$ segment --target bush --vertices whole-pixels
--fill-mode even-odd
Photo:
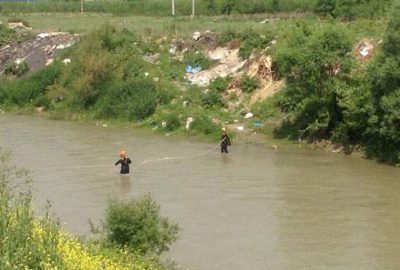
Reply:
[[[165,119],[166,123],[166,128],[168,131],[172,131],[178,129],[181,125],[180,120],[177,114],[175,113],[171,113],[167,114]]]
[[[197,67],[198,66],[202,68],[204,70],[210,68],[212,64],[212,60],[209,58],[205,56],[200,52],[199,51],[197,52],[190,52],[186,53],[184,58],[184,62],[186,66],[189,65],[193,67]]]
[[[136,200],[133,200],[127,203],[116,201],[112,201],[108,206],[106,214],[106,221],[104,226],[107,240],[111,243],[120,247],[129,247],[139,251],[144,254],[149,253],[153,253],[160,254],[165,251],[169,250],[170,244],[176,240],[179,229],[179,225],[170,223],[168,219],[160,216],[160,206],[152,200],[149,195]]]
[[[232,77],[226,76],[228,77],[222,78],[223,77],[218,77],[210,83],[209,88],[210,90],[218,92],[222,92],[226,90],[227,89],[229,85],[232,80]]]
[[[221,13],[223,14],[230,15],[233,11],[236,5],[235,0],[223,0],[222,2],[221,9]]]
[[[257,50],[262,50],[266,48],[272,40],[273,40],[274,36],[272,32],[266,32],[260,35],[260,34],[255,31],[251,29],[246,31],[241,35],[241,37],[242,43],[241,41],[239,52],[239,56],[243,59],[248,59],[253,51],[259,49]]]
[[[58,77],[60,76],[61,70],[61,63],[55,63],[29,76],[18,80],[10,84],[8,91],[8,101],[19,106],[22,106],[28,104],[38,106],[45,105],[40,103],[37,101],[47,99],[46,96],[49,86],[53,85]]]
[[[168,104],[173,100],[177,93],[177,91],[176,86],[171,83],[163,82],[165,81],[160,81],[160,82],[157,86],[157,99],[159,104],[164,105]]]
[[[16,36],[16,31],[8,28],[2,24],[0,24],[0,47],[1,47],[6,44],[11,42]]]
[[[236,31],[233,29],[229,28],[229,29],[224,30],[218,37],[219,44],[223,46],[224,45],[233,40],[238,39],[240,38],[240,34]]]
[[[245,75],[241,77],[239,84],[240,88],[243,92],[250,93],[257,89],[260,85],[260,83],[258,79],[257,78],[253,78],[247,75]]]
[[[211,135],[215,138],[219,138],[220,133],[220,129],[218,125],[216,124],[206,115],[201,114],[194,117],[194,120],[191,126],[192,129],[200,132],[205,135]]]
[[[116,83],[109,88],[106,94],[104,94],[96,105],[99,112],[99,116],[107,118],[114,117],[124,118],[130,120],[141,120],[151,115],[155,112],[157,105],[157,93],[155,83],[147,78],[137,78],[136,81]]]
[[[225,105],[224,101],[220,94],[216,91],[211,90],[203,95],[201,102],[203,107],[207,108],[216,107],[221,107]]]

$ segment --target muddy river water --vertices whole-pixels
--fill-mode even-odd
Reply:
[[[52,202],[52,208],[67,230],[76,235],[88,234],[88,219],[98,222],[103,216],[108,200],[114,198],[128,200],[149,193],[161,206],[162,214],[179,223],[182,228],[179,240],[174,243],[169,254],[185,269],[353,269],[400,269],[400,170],[395,168],[355,157],[299,148],[295,146],[286,147],[275,150],[254,145],[235,144],[228,155],[222,157],[215,145],[151,134],[129,128],[106,127],[3,114],[0,118],[0,147],[13,151],[13,161],[19,166],[33,170],[34,182],[33,187],[36,207],[43,206],[47,199]],[[115,164],[120,147],[125,147],[133,162],[132,173],[129,179],[121,179]],[[162,159],[166,157],[185,157],[174,159]]]

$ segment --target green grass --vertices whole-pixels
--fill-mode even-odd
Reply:
[[[281,27],[285,24],[286,16],[289,21],[294,20],[287,14],[283,14],[283,20],[279,20],[273,23],[263,24],[258,23],[266,18],[272,16],[267,14],[253,15],[217,16],[210,17],[208,16],[199,16],[194,18],[186,17],[161,17],[139,16],[114,16],[110,14],[94,13],[86,13],[82,14],[74,13],[32,13],[23,15],[24,20],[28,21],[34,30],[63,31],[68,31],[82,33],[87,32],[103,24],[107,23],[119,29],[126,28],[134,32],[146,35],[158,36],[163,35],[177,35],[185,37],[189,37],[195,31],[202,31],[209,30],[219,33],[231,29],[238,31],[251,28],[257,31],[261,31],[272,28]],[[0,14],[0,21],[6,22],[10,18],[15,17],[15,15],[9,15]]]
[[[238,32],[251,30],[261,33],[267,31],[277,32],[282,36],[291,31],[295,24],[299,21],[316,24],[325,24],[331,22],[328,20],[321,20],[316,16],[312,14],[291,14],[287,13],[275,14],[242,15],[222,16],[198,16],[194,18],[186,17],[123,16],[115,16],[110,14],[100,13],[31,13],[20,15],[16,14],[8,15],[0,14],[0,21],[7,22],[8,19],[16,17],[22,17],[30,24],[34,31],[67,31],[77,33],[85,33],[106,23],[111,25],[119,29],[125,28],[146,37],[151,36],[155,37],[162,36],[177,36],[185,38],[191,37],[194,31],[204,31],[208,30],[218,33],[222,33],[229,30],[233,30]],[[380,38],[381,35],[387,23],[387,18],[384,17],[379,19],[361,19],[350,22],[338,22],[347,25],[354,39],[360,39],[365,37]],[[271,22],[264,24],[259,23],[267,18],[273,18]]]

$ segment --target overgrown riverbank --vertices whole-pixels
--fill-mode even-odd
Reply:
[[[219,32],[199,32],[190,37],[177,35],[172,28],[163,35],[151,33],[138,35],[126,29],[118,30],[112,26],[106,25],[84,35],[78,44],[62,52],[54,62],[42,71],[15,79],[16,74],[3,78],[0,88],[1,106],[7,110],[40,110],[53,119],[83,119],[109,121],[126,121],[167,133],[199,135],[218,140],[221,126],[226,126],[239,135],[260,133],[279,138],[312,142],[322,140],[332,141],[340,151],[350,152],[361,145],[369,157],[392,163],[399,163],[398,105],[396,83],[387,73],[396,72],[382,69],[398,53],[393,41],[398,33],[396,17],[389,23],[387,34],[382,31],[388,23],[385,18],[361,19],[353,21],[339,21],[310,16],[270,20],[260,23],[258,18],[243,28],[233,29],[228,26]]]

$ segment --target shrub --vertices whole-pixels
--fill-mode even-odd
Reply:
[[[139,199],[131,201],[127,203],[116,201],[112,201],[108,206],[106,213],[106,220],[104,226],[107,240],[111,243],[120,247],[129,247],[144,253],[153,253],[160,254],[165,251],[169,250],[170,244],[176,240],[179,229],[179,225],[170,223],[168,219],[160,216],[160,206],[156,203],[148,195]]]
[[[257,78],[253,78],[247,75],[245,75],[241,77],[239,84],[240,87],[243,92],[250,93],[257,89],[260,85],[260,83],[258,79]]]
[[[158,103],[164,105],[168,104],[173,100],[176,95],[177,91],[176,86],[171,83],[163,82],[165,81],[160,81],[160,82],[157,86],[157,97]]]
[[[221,12],[223,14],[230,15],[234,9],[236,5],[235,2],[235,0],[224,0],[222,1]]]
[[[191,126],[192,129],[200,132],[205,135],[211,135],[215,138],[219,138],[220,129],[218,125],[213,122],[207,115],[206,115],[201,114],[194,117],[194,120]]]
[[[225,30],[218,36],[218,40],[220,45],[224,45],[229,42],[233,40],[238,39],[240,38],[240,34],[238,32],[231,28]]]
[[[202,68],[204,70],[210,68],[210,67],[212,64],[212,60],[209,58],[203,55],[201,52],[197,51],[198,52],[189,52],[185,54],[184,61],[185,65],[189,65],[193,67],[197,67],[198,66]]]
[[[232,77],[226,76],[228,77],[222,78],[223,77],[218,77],[210,83],[209,88],[210,90],[218,92],[222,92],[226,90],[227,89],[229,85],[232,80]]]
[[[221,107],[225,105],[224,102],[223,98],[221,96],[217,91],[212,91],[212,90],[204,94],[201,101],[203,107],[204,106],[206,108],[217,107]]]
[[[180,120],[177,114],[175,113],[171,113],[167,114],[165,119],[166,123],[166,128],[168,131],[172,131],[178,129],[181,125]]]
[[[249,29],[243,33],[241,38],[242,42],[241,41],[239,52],[239,56],[243,59],[248,59],[253,51],[253,50],[260,49],[265,49],[272,40],[273,40],[274,36],[272,32],[266,32],[261,35],[255,31],[251,29]]]
[[[16,36],[16,31],[8,28],[2,24],[0,24],[0,47],[1,47],[6,44],[13,40]]]
[[[157,91],[154,82],[147,78],[138,78],[131,82],[126,82],[116,83],[109,88],[106,94],[104,94],[96,105],[98,109],[100,117],[118,117],[130,120],[142,120],[154,113],[157,105]]]
[[[18,80],[10,84],[8,91],[8,98],[11,103],[20,106],[27,104],[36,105],[41,105],[43,104],[38,104],[38,100],[42,100],[46,95],[49,86],[53,85],[59,76],[61,72],[61,63],[55,63],[29,76]]]

